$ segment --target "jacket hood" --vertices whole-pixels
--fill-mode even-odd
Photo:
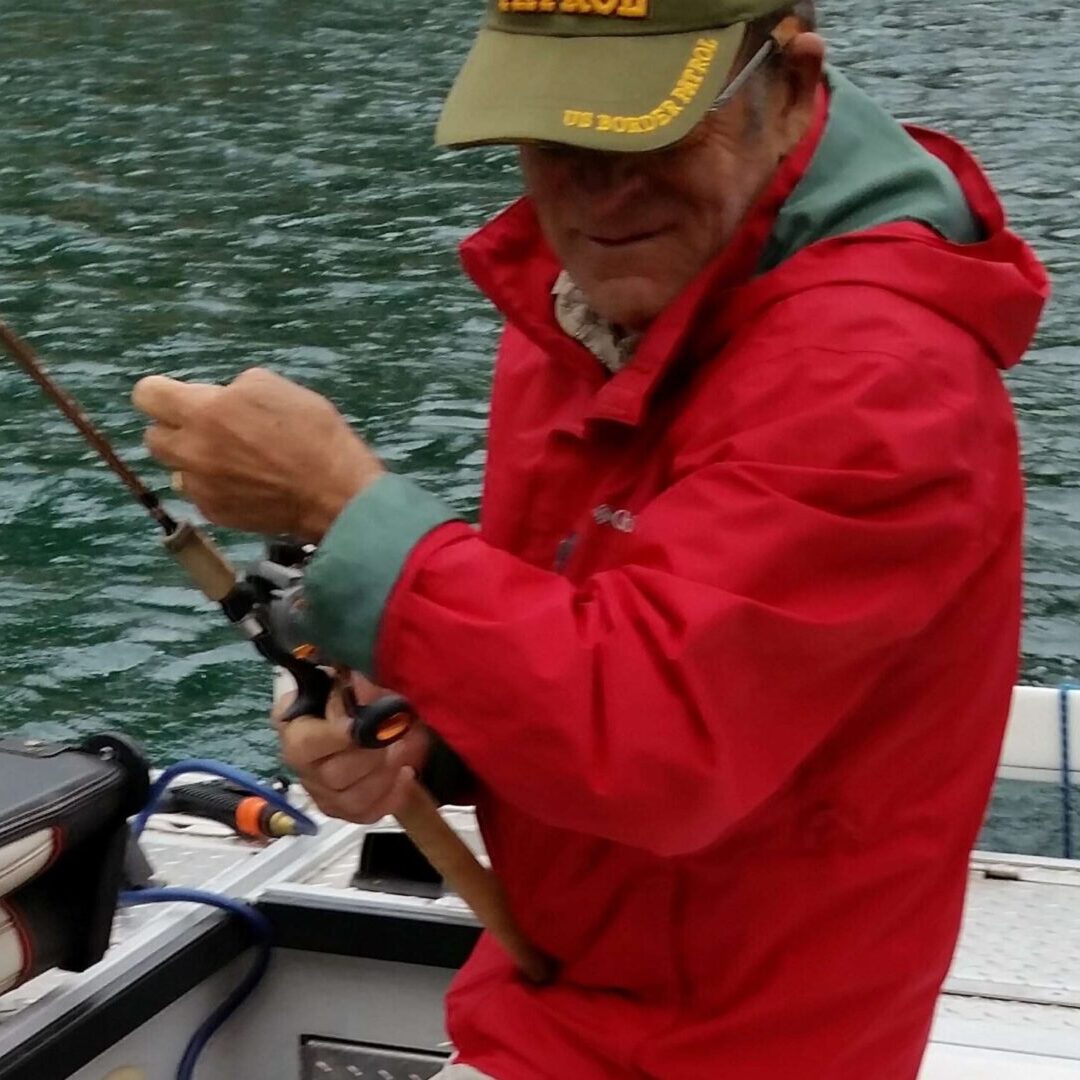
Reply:
[[[741,297],[740,313],[743,318],[760,305],[825,284],[869,284],[890,290],[938,311],[977,338],[999,367],[1008,368],[1019,360],[1030,343],[1049,292],[1047,274],[1029,247],[1007,228],[1003,206],[977,162],[961,145],[941,134],[914,126],[903,127],[838,71],[827,70],[831,96],[828,122],[807,170],[778,213],[747,296]]]
[[[824,286],[873,285],[924,304],[966,329],[1001,369],[1014,365],[1029,346],[1050,290],[1045,271],[1029,247],[1008,229],[1002,205],[977,162],[961,145],[942,134],[916,127],[903,127],[837,70],[829,68],[816,122],[799,147],[785,160],[729,245],[650,326],[632,362],[603,388],[596,416],[633,423],[643,410],[646,398],[691,333],[715,345],[753,318],[767,318],[767,308],[794,294]],[[461,246],[466,271],[512,323],[552,356],[596,368],[596,360],[556,325],[549,293],[561,266],[543,240],[531,201],[520,199]]]

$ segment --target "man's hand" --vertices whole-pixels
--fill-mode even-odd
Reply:
[[[182,382],[159,375],[140,379],[133,392],[134,406],[155,421],[148,429],[144,441],[155,458],[182,476],[183,492],[209,520],[221,525],[264,534],[285,534],[317,542],[349,501],[385,471],[374,454],[327,399],[267,370],[255,368],[245,372],[227,386]]]
[[[321,811],[329,816],[362,824],[369,824],[397,811],[404,803],[409,785],[426,761],[430,748],[430,737],[423,725],[415,724],[403,738],[383,751],[357,747],[349,735],[350,722],[343,705],[342,690],[341,686],[330,696],[326,718],[302,717],[285,723],[278,719],[292,701],[284,698],[275,709],[275,724],[279,733],[282,758],[298,775],[302,784]],[[358,702],[369,703],[383,693],[367,680],[354,673],[351,677],[353,692]]]

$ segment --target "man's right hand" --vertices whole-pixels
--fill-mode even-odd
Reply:
[[[343,700],[344,684],[339,684],[328,702],[326,718],[305,716],[286,722],[280,719],[291,703],[291,696],[277,702],[273,720],[279,733],[281,753],[284,763],[294,770],[319,809],[329,816],[362,824],[370,824],[400,808],[405,801],[408,786],[423,767],[430,750],[431,740],[426,728],[417,724],[401,739],[384,750],[365,749],[355,745],[350,736],[350,723]],[[367,705],[383,692],[356,673],[349,676],[356,700]]]

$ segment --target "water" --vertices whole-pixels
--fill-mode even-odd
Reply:
[[[456,244],[517,191],[513,154],[499,148],[454,155],[431,148],[433,121],[480,12],[479,0],[383,5],[357,0],[214,0],[2,0],[0,21],[0,313],[34,343],[132,464],[158,485],[166,479],[140,449],[141,424],[127,403],[132,383],[149,372],[224,381],[252,363],[267,364],[328,394],[361,425],[394,467],[415,474],[468,514],[475,511],[483,462],[486,401],[497,319],[457,269]],[[265,723],[268,674],[161,553],[146,518],[20,373],[0,364],[0,581],[0,629],[7,659],[3,729],[61,738],[114,727],[140,738],[160,763],[196,751],[266,772],[274,770],[274,741]],[[1080,433],[1071,419],[1080,382],[1080,158],[1073,140],[1080,11],[1019,9],[1008,0],[950,3],[833,0],[822,6],[835,58],[900,116],[949,129],[972,145],[988,165],[1018,229],[1034,243],[1054,274],[1056,295],[1028,363],[1009,379],[1022,422],[1030,487],[1024,677],[1040,684],[1080,675]],[[1000,791],[986,841],[1026,850],[1053,849],[1055,817],[1045,792],[1007,785]],[[241,561],[258,551],[249,537],[218,533],[229,554]]]

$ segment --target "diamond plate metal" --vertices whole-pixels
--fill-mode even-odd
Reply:
[[[1011,999],[1047,1005],[1061,1004],[1080,1008],[1080,869],[1015,868],[1016,880],[993,879],[976,872],[970,878],[960,943],[946,988],[981,997]]]
[[[309,1038],[303,1045],[301,1055],[301,1080],[430,1080],[438,1074],[447,1063],[446,1058],[434,1054]]]
[[[1021,1027],[1034,1031],[1044,1032],[1053,1031],[1073,1033],[1080,1031],[1080,1009],[1066,1006],[1041,1005],[949,994],[945,994],[939,1000],[936,1015],[937,1020],[951,1020],[990,1024],[996,1027]]]
[[[152,867],[156,884],[198,889],[206,887],[214,878],[260,853],[265,845],[241,840],[231,834],[227,837],[207,837],[155,832],[149,828],[143,835],[140,844]],[[155,920],[167,916],[170,905],[161,904],[118,909],[114,920],[111,941],[114,945],[132,936]]]
[[[230,831],[229,837],[190,835],[182,833],[157,832],[151,827],[143,834],[141,845],[153,869],[156,884],[202,889],[216,877],[261,852],[264,845],[236,839]],[[26,1009],[77,980],[79,975],[51,970],[0,997],[0,1024],[10,1021]],[[173,917],[174,906],[167,904],[151,905],[118,909],[113,921],[111,940],[113,946],[132,937],[155,921]]]

